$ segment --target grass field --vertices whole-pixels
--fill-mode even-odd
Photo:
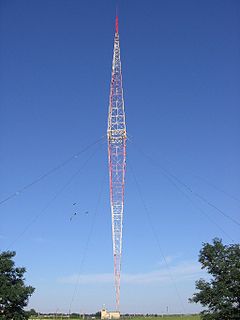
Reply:
[[[162,320],[160,319],[169,320],[181,320],[179,319],[186,320],[200,320],[200,316],[198,315],[195,315],[191,316],[167,316],[159,317],[161,316],[155,317],[137,317],[129,318],[127,319],[134,320]]]
[[[199,315],[195,315],[191,316],[192,315],[188,316],[171,316],[155,317],[139,317],[129,318],[127,319],[136,320],[160,320],[162,319],[167,320],[181,320],[179,319],[186,320],[200,320],[200,316]]]
[[[121,319],[136,320],[163,320],[161,319],[168,320],[200,320],[200,316],[198,315],[193,315],[191,316],[166,316],[160,317],[162,316],[154,317],[125,317]],[[79,320],[79,318],[72,318],[50,317],[46,318],[40,317],[37,317],[33,318],[30,319],[34,320],[62,320],[66,319],[73,320]],[[92,319],[87,317],[84,319]]]

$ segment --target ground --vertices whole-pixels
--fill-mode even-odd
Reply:
[[[181,320],[179,319],[186,320],[200,320],[200,316],[199,315],[185,316],[165,316],[165,314],[162,318],[162,316],[152,317],[125,317],[121,319],[136,320],[162,320],[160,319],[169,320]],[[43,320],[52,319],[56,320],[60,320],[69,319],[64,317],[63,318],[59,317],[52,317],[46,318],[40,317],[37,317],[33,318],[30,319],[34,320],[32,319]],[[69,318],[72,320],[79,320],[79,318]],[[85,318],[86,320],[90,319],[89,320],[92,318]]]
[[[133,319],[136,320],[162,320],[160,319],[169,320],[176,320],[174,319],[179,320],[181,319],[186,320],[200,320],[200,316],[199,315],[189,316],[165,316],[165,314],[162,318],[162,316],[154,317],[139,317],[127,318],[133,320]]]

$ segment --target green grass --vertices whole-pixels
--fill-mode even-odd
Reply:
[[[162,316],[154,317],[124,317],[124,320],[200,320],[200,316],[198,315],[195,315],[191,316],[166,316],[160,317]],[[51,320],[51,319],[55,320],[59,320],[63,319],[60,317],[53,317],[49,318],[37,317],[36,318],[32,317],[32,319],[43,320]],[[78,320],[83,318],[70,318],[68,319],[71,320]],[[87,318],[86,316],[85,320],[89,320],[92,318]],[[68,318],[63,318],[64,319],[62,320],[67,320]]]
[[[161,316],[155,317],[141,317],[127,318],[130,320],[163,320],[161,319],[166,320],[182,320],[180,319],[185,320],[200,320],[200,316],[198,315],[194,315],[192,316],[167,316],[159,317]]]

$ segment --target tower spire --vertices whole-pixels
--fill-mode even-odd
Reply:
[[[116,8],[116,13],[115,26],[115,31],[117,34],[119,29],[118,20],[118,15],[117,10]]]

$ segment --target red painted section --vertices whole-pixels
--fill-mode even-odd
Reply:
[[[116,33],[118,33],[118,16],[116,16],[116,23],[115,21],[116,29]]]

